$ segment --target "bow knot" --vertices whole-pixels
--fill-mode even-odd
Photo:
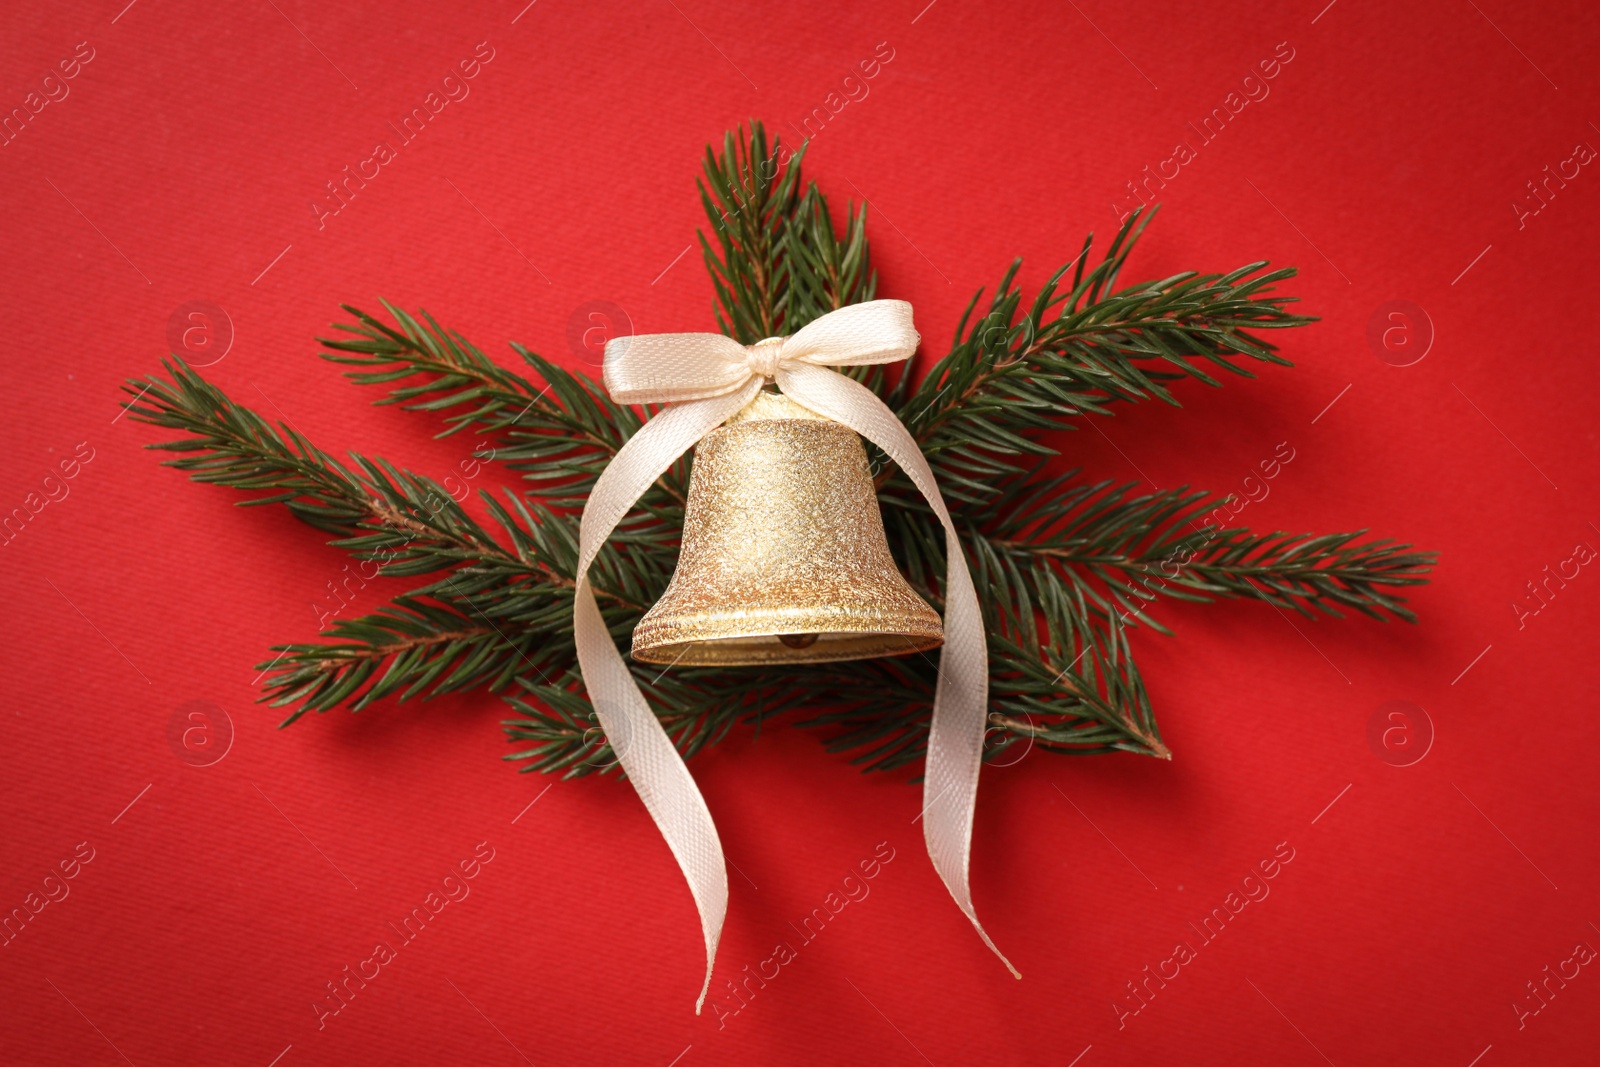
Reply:
[[[785,339],[781,337],[769,337],[745,348],[748,367],[752,373],[760,375],[767,379],[775,378],[783,360]]]

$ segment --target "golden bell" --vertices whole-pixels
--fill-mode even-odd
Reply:
[[[863,445],[855,432],[776,393],[765,392],[698,443],[690,480],[679,561],[666,592],[643,618],[633,633],[632,657],[646,663],[726,666],[858,659],[906,654],[938,647],[944,641],[941,619],[908,585],[891,558]]]

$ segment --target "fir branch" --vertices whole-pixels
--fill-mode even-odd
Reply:
[[[277,707],[304,702],[282,725],[290,724],[306,711],[324,711],[346,701],[354,711],[393,693],[401,702],[416,696],[430,697],[479,685],[497,693],[511,681],[558,676],[574,664],[573,607],[577,553],[577,519],[537,505],[530,507],[508,492],[505,504],[484,494],[492,516],[513,536],[515,555],[461,567],[401,597],[371,616],[335,622],[330,642],[273,646],[280,656],[257,667],[268,675],[262,699]],[[664,592],[675,555],[646,544],[623,541],[606,545],[591,568],[591,585],[613,638],[625,640],[650,604]]]
[[[288,725],[309,711],[322,712],[347,702],[353,712],[393,693],[402,701],[424,692],[434,695],[485,685],[491,692],[499,689],[524,666],[523,659],[532,649],[507,642],[502,631],[491,623],[477,622],[443,605],[427,603],[414,596],[404,596],[369,617],[335,621],[329,643],[273,645],[278,657],[257,667],[270,676],[261,699],[274,707],[298,705],[281,725]]]
[[[804,692],[793,687],[788,672],[773,669],[733,670],[706,668],[663,670],[652,665],[629,662],[635,680],[684,759],[721,740],[741,720],[760,724],[801,704]],[[532,743],[502,758],[523,764],[521,772],[563,772],[566,779],[617,768],[616,755],[582,689],[575,666],[553,682],[535,682],[523,676],[516,679],[529,699],[514,695],[506,699],[522,716],[502,721],[503,729],[512,743]]]
[[[388,397],[375,404],[398,404],[408,410],[444,412],[472,403],[472,410],[451,412],[444,417],[449,427],[435,436],[445,437],[471,427],[492,431],[517,423],[540,392],[519,375],[500,367],[457,332],[444,330],[424,309],[415,317],[385,301],[380,301],[397,326],[393,327],[351,305],[340,305],[356,323],[335,323],[332,328],[357,338],[318,338],[327,351],[322,354],[328,361],[363,368],[346,372],[346,377],[361,385],[386,385],[426,374],[429,378],[390,389]]]
[[[828,203],[813,181],[802,190],[801,166],[807,143],[786,159],[779,138],[769,140],[762,124],[753,120],[747,129],[727,132],[720,153],[707,146],[699,192],[715,243],[702,231],[698,237],[715,293],[715,311],[720,330],[746,345],[768,337],[793,333],[817,317],[845,305],[873,299],[876,285],[865,226],[865,210],[847,204],[844,231],[837,232]]]
[[[497,452],[497,458],[522,476],[529,492],[548,497],[552,506],[580,509],[601,472],[654,411],[651,407],[638,409],[612,401],[602,386],[587,377],[567,370],[513,342],[512,347],[547,383],[546,391],[509,428],[506,445]],[[678,515],[687,495],[689,459],[678,460],[641,499],[639,507],[649,513],[661,513],[663,509]]]
[[[1136,668],[1121,620],[1113,617],[1102,627],[1095,624],[1081,592],[1070,589],[1057,573],[1037,565],[1026,575],[1014,562],[980,550],[977,580],[993,595],[997,594],[991,640],[991,724],[1031,737],[1046,750],[1081,754],[1119,750],[1168,759],[1172,756],[1160,738],[1147,691]]]
[[[331,643],[274,646],[282,655],[260,668],[268,674],[262,697],[274,706],[303,703],[287,722],[309,710],[322,711],[348,700],[358,709],[390,693],[431,695],[481,683],[499,690],[517,670],[545,671],[530,655],[571,659],[571,624],[578,519],[509,497],[509,506],[484,495],[492,517],[513,542],[508,550],[432,480],[352,453],[352,466],[342,463],[289,426],[273,427],[180,361],[166,365],[171,378],[129,382],[124,389],[137,397],[126,406],[134,419],[189,435],[149,447],[185,454],[165,462],[201,481],[266,495],[240,502],[245,505],[283,503],[295,516],[336,538],[329,543],[378,566],[377,575],[400,576],[446,573],[375,615],[336,623]],[[668,531],[634,518],[602,552],[593,569],[596,596],[613,627],[625,634],[666,586],[675,552]]]
[[[870,253],[865,226],[866,210],[847,202],[843,233],[835,232],[832,214],[826,199],[813,182],[807,189],[785,232],[785,248],[791,281],[784,321],[784,332],[793,333],[817,317],[844,306],[872,300],[876,291],[876,275],[870,265]],[[790,164],[798,168],[798,158]]]
[[[748,130],[726,133],[720,155],[708,145],[702,167],[704,178],[696,183],[720,253],[702,231],[698,237],[716,295],[715,312],[720,329],[746,345],[781,332],[789,295],[789,260],[786,250],[786,232],[799,199],[800,164],[804,146],[784,164],[777,139],[769,142],[762,123],[752,122]]]
[[[1111,402],[1153,398],[1178,405],[1166,383],[1187,377],[1218,386],[1206,365],[1251,378],[1241,359],[1288,365],[1272,345],[1251,331],[1298,327],[1316,320],[1284,311],[1296,298],[1272,294],[1274,284],[1295,275],[1293,267],[1262,273],[1265,262],[1251,263],[1223,275],[1186,272],[1118,289],[1115,284],[1154,210],[1131,212],[1098,265],[1084,271],[1094,236],[1087,238],[1078,259],[1054,272],[1027,306],[1015,281],[1021,261],[1008,268],[982,316],[973,318],[982,293],[975,295],[958,325],[954,345],[897,411],[933,463],[948,494],[974,503],[991,497],[997,481],[1020,475],[1025,469],[1006,457],[1055,454],[1033,436],[1039,432],[1069,429],[1080,414],[1109,414]],[[1070,285],[1061,284],[1070,269]]]
[[[1148,694],[1132,658],[1125,626],[1115,617],[1096,616],[1081,593],[1048,568],[1033,565],[1028,571],[980,541],[975,550],[974,583],[982,590],[990,666],[989,735],[983,758],[993,761],[1020,741],[1053,753],[1082,754],[1123,751],[1171,759],[1157,727]],[[793,683],[837,707],[807,720],[802,725],[832,727],[828,750],[856,752],[852,761],[867,770],[895,770],[924,758],[938,668],[930,656],[910,656],[843,664],[799,673]],[[838,694],[850,694],[840,707]]]
[[[337,538],[332,544],[349,550],[359,559],[383,559],[383,574],[400,575],[420,574],[486,560],[507,564],[517,563],[441,486],[429,479],[353,453],[350,467],[320,449],[289,425],[274,428],[249,408],[238,404],[180,360],[163,363],[172,379],[130,380],[123,389],[136,397],[124,405],[133,419],[189,435],[149,447],[182,455],[164,464],[188,472],[193,480],[265,495],[239,502],[243,506],[283,503],[298,519]]]
[[[1247,596],[1313,618],[1319,613],[1341,618],[1340,605],[1380,620],[1391,617],[1414,623],[1415,616],[1393,589],[1423,584],[1436,556],[1389,540],[1357,541],[1366,531],[1328,535],[1274,533],[1257,535],[1241,528],[1223,529],[1206,521],[1228,502],[1185,487],[1132,496],[1135,484],[1074,483],[1076,471],[1011,487],[974,519],[984,530],[983,539],[995,550],[1022,563],[1043,560],[1100,610],[1168,630],[1145,613],[1146,605],[1161,596],[1204,602],[1216,597]]]
[[[529,491],[548,498],[556,507],[580,507],[602,470],[643,422],[636,410],[613,402],[595,381],[561,367],[516,343],[511,346],[544,384],[542,388],[493,362],[458,332],[444,329],[424,310],[414,316],[383,300],[394,327],[350,305],[341,305],[356,321],[333,326],[360,339],[323,338],[325,360],[360,368],[345,375],[358,384],[392,386],[378,404],[399,404],[407,410],[443,413],[448,427],[435,436],[444,437],[470,427],[499,441],[491,457],[520,473],[529,484]],[[647,496],[646,508],[684,500],[688,467],[679,463],[656,486],[668,500]]]

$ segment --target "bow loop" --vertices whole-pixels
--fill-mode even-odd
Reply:
[[[900,300],[876,300],[842,307],[819,317],[786,339],[785,352],[789,358],[824,366],[871,365],[907,360],[913,356],[921,339],[913,325],[911,304]]]
[[[636,335],[614,338],[606,343],[602,377],[611,399],[623,404],[672,403],[721,396],[736,390],[750,377],[744,347],[720,333]]]

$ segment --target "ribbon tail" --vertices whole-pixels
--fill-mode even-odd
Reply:
[[[949,562],[946,579],[945,643],[930,730],[924,780],[924,839],[935,867],[961,911],[968,917],[981,939],[1018,980],[1022,974],[997,947],[976,916],[969,883],[971,840],[987,719],[987,638],[977,597],[953,523],[943,514]],[[972,674],[982,677],[981,692],[974,694]]]
[[[728,886],[724,856],[709,809],[674,744],[644,698],[601,613],[588,577],[589,567],[614,528],[649,486],[699,439],[748,402],[761,385],[759,379],[726,396],[674,405],[648,422],[624,446],[598,479],[581,519],[574,610],[574,637],[580,670],[602,730],[682,870],[699,912],[706,947],[707,973],[695,1008],[698,1015],[709,991],[715,955],[727,910]]]
[[[983,941],[1018,979],[1021,975],[993,942],[976,916],[969,885],[971,840],[988,704],[987,640],[980,605],[953,522],[925,457],[900,420],[871,390],[835,371],[802,363],[780,368],[776,383],[791,399],[850,428],[878,445],[912,480],[940,520],[946,536],[947,560],[945,630],[926,761],[923,825],[925,842],[934,866],[960,910],[967,916]]]
[[[699,1014],[709,990],[715,956],[727,910],[728,888],[724,857],[713,821],[700,791],[659,720],[651,711],[605,625],[587,577],[576,591],[575,629],[580,667],[602,730],[680,866],[699,911],[706,950],[706,975],[694,1009]]]

